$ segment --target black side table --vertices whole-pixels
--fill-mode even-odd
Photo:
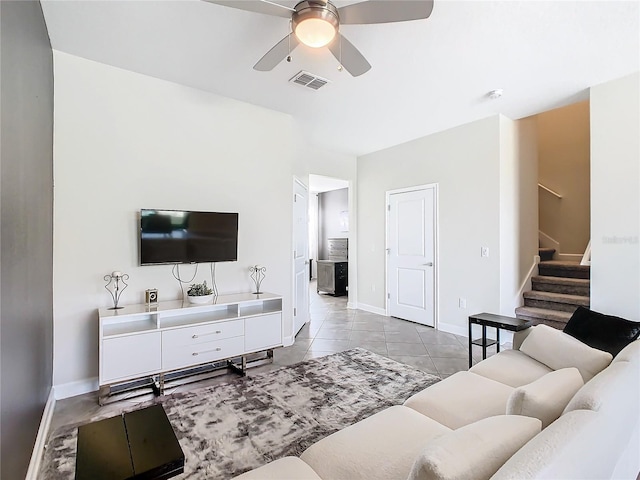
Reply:
[[[497,352],[500,352],[500,329],[516,332],[523,330],[531,326],[531,322],[515,318],[487,313],[481,313],[469,316],[469,368],[472,368],[472,346],[477,345],[482,346],[483,354],[483,360],[486,359],[486,351],[488,346],[496,345]],[[482,326],[482,339],[472,340],[472,324],[477,324]],[[486,334],[486,327],[492,327],[496,329],[496,340],[488,340]]]
[[[76,480],[116,480],[125,479],[164,480],[184,472],[185,457],[162,405],[155,405],[115,417],[80,426],[78,430],[76,466]]]

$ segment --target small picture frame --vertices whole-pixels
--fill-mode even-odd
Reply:
[[[156,306],[158,303],[158,290],[154,288],[153,289],[149,289],[145,290],[145,301],[146,305],[151,306]]]

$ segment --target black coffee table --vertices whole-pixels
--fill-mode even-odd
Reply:
[[[500,329],[511,331],[521,331],[531,326],[531,322],[517,318],[487,313],[481,313],[469,316],[469,368],[472,368],[472,346],[477,345],[481,346],[483,351],[483,360],[486,359],[486,351],[488,346],[496,345],[497,352],[500,352]],[[472,340],[472,324],[477,324],[482,326],[482,339]],[[488,340],[486,334],[486,327],[491,327],[496,328],[496,340]]]
[[[80,426],[78,431],[76,467],[76,480],[82,480],[167,479],[184,472],[185,458],[172,427],[161,404],[149,407],[115,417]]]

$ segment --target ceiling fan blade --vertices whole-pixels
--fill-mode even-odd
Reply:
[[[260,71],[270,71],[276,66],[294,50],[298,46],[299,42],[294,34],[292,33],[286,36],[273,47],[254,65],[253,69]]]
[[[203,0],[210,3],[211,3],[230,7],[262,14],[277,16],[290,19],[295,10],[286,6],[273,2],[265,0]]]
[[[430,16],[433,9],[434,0],[370,0],[345,6],[338,9],[341,24],[368,24],[397,22],[422,19],[426,19]]]
[[[349,73],[355,77],[362,75],[371,69],[371,65],[356,47],[342,35],[338,33],[335,40],[329,45],[329,49],[334,56]]]

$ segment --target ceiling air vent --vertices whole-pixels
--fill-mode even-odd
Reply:
[[[308,72],[301,71],[289,80],[292,82],[301,85],[314,90],[318,90],[329,82],[329,80],[323,78]]]

